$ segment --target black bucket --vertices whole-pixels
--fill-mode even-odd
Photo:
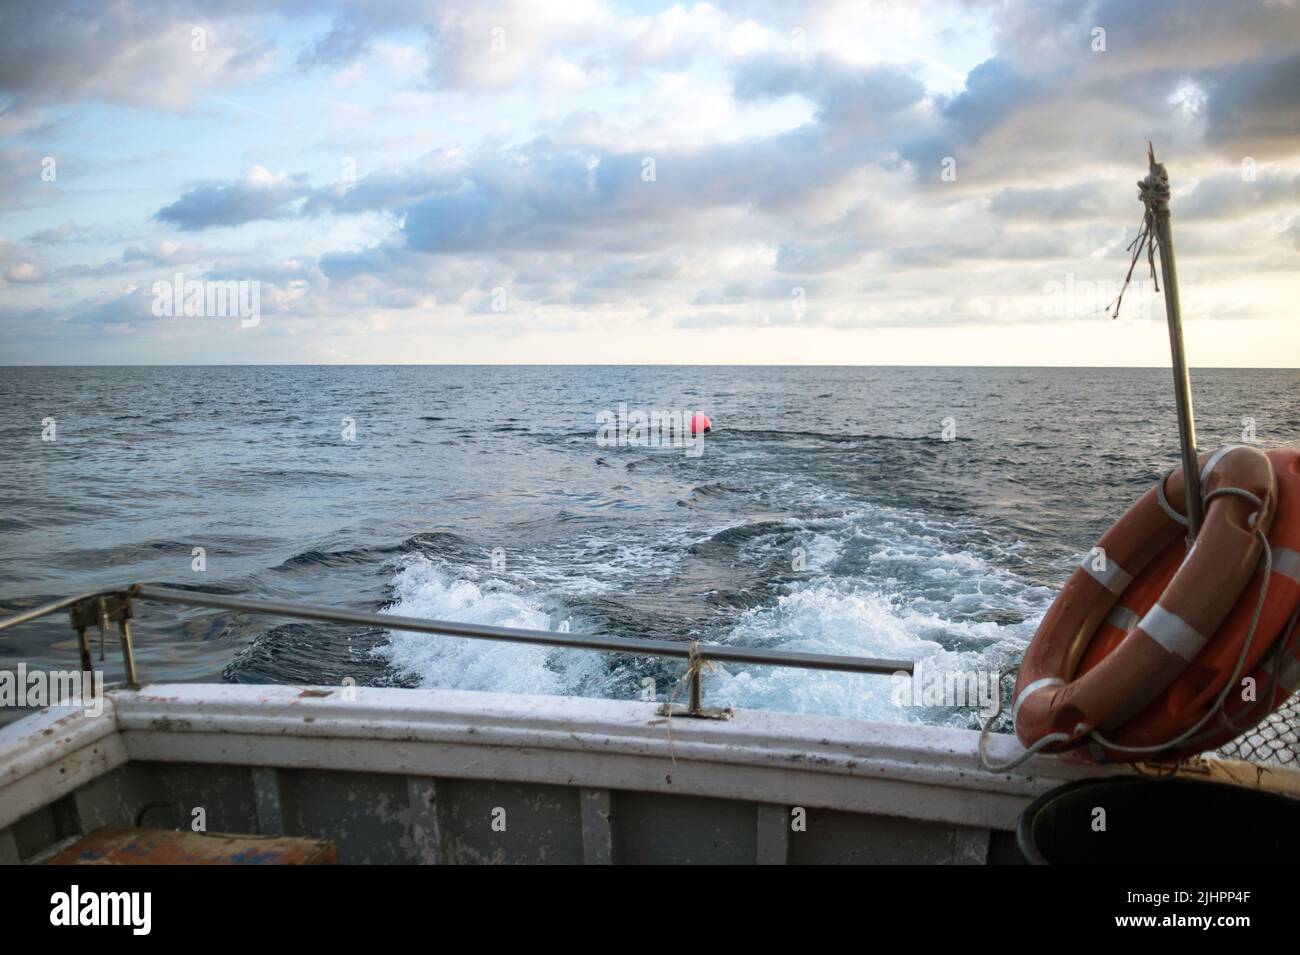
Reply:
[[[1017,828],[1017,845],[1030,864],[1103,865],[1222,863],[1259,864],[1296,858],[1300,851],[1300,800],[1241,786],[1175,777],[1122,776],[1077,781],[1048,792],[1031,803],[1020,816]]]

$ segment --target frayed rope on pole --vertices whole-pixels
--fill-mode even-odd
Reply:
[[[1124,282],[1110,312],[1112,319],[1117,319],[1124,294],[1130,284],[1137,263],[1145,249],[1155,292],[1160,292],[1159,279],[1155,265],[1155,253],[1158,243],[1156,224],[1156,211],[1168,208],[1171,195],[1167,172],[1155,163],[1153,146],[1149,143],[1149,160],[1152,170],[1143,180],[1138,181],[1138,194],[1145,207],[1143,218],[1136,237],[1125,249],[1133,254]]]

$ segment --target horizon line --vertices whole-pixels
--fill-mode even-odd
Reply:
[[[194,368],[299,367],[323,368],[338,367],[371,368],[420,367],[435,368],[468,367],[635,368],[742,368],[917,368],[992,369],[1173,370],[1171,365],[1081,365],[1011,364],[1004,365],[895,363],[881,364],[842,364],[807,362],[787,363],[746,362],[742,363],[706,363],[628,362],[610,363],[546,362],[262,362],[227,363],[206,362],[130,363],[0,363],[2,369],[76,368]],[[1273,371],[1300,370],[1298,364],[1277,366],[1237,365],[1209,365],[1189,367],[1189,372],[1201,370],[1264,370]]]

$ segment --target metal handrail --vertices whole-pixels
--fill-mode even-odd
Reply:
[[[699,705],[700,664],[708,662],[738,663],[879,675],[913,674],[914,661],[813,653],[659,640],[641,640],[603,635],[493,626],[338,609],[303,603],[261,600],[138,583],[64,598],[0,619],[0,631],[68,609],[82,645],[83,668],[88,669],[88,644],[85,631],[90,622],[98,621],[103,630],[110,619],[117,621],[122,629],[122,647],[129,683],[137,686],[129,623],[133,599],[417,633],[684,659],[690,661],[691,703],[686,715],[704,715]]]

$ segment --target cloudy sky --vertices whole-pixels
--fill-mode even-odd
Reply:
[[[291,0],[273,5],[242,0],[6,0],[0,8],[0,361],[7,363],[440,362],[979,364],[1167,364],[1163,306],[1147,280],[1130,293],[1118,321],[1106,316],[1142,211],[1135,195],[1150,138],[1173,178],[1175,234],[1190,357],[1194,365],[1300,365],[1300,8],[1289,0],[999,3],[985,0],[661,3],[602,0]],[[160,285],[178,275],[194,283],[258,282],[258,321],[159,307]]]

